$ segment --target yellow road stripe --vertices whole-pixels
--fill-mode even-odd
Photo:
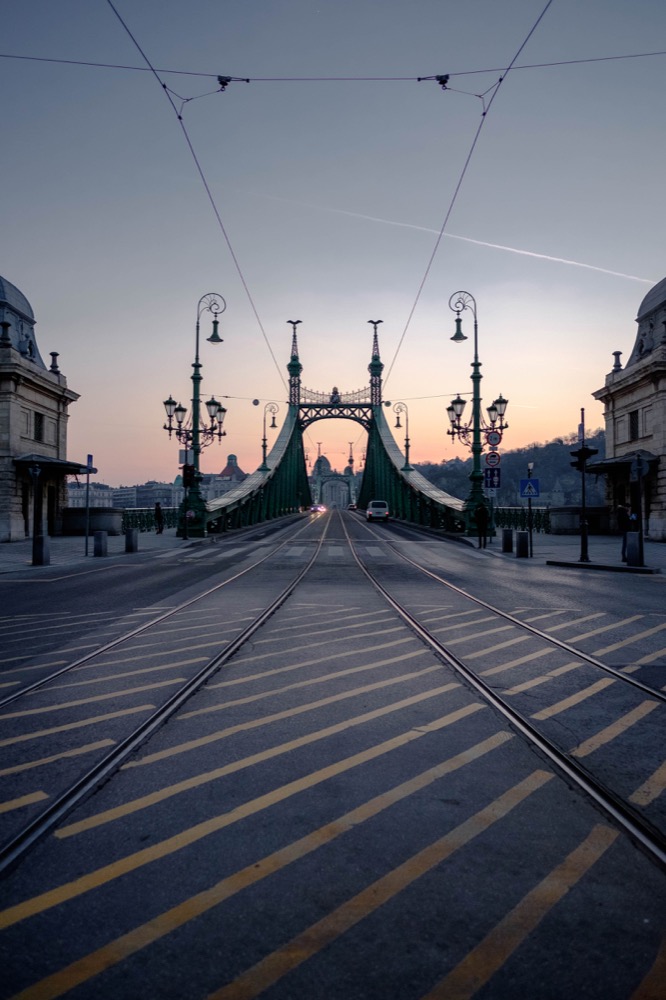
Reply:
[[[123,766],[127,769],[151,764],[218,741],[227,738],[232,735],[296,716],[356,696],[359,689],[353,689],[318,701],[292,707],[265,717],[255,719],[187,741],[172,747],[129,761]],[[400,682],[410,677],[418,678],[442,669],[437,666],[432,666],[410,675],[403,675]],[[433,692],[427,691],[393,704],[401,705],[419,701],[430,697]],[[384,707],[376,710],[378,715],[384,712]],[[393,711],[390,704],[385,711]],[[374,713],[369,713],[369,717],[374,717]]]
[[[629,798],[630,801],[638,805],[645,806],[649,804],[661,795],[666,787],[666,763],[663,763]]]
[[[666,629],[666,624],[661,624],[641,632],[635,633],[611,645],[596,651],[595,655],[601,655],[639,642],[643,639],[649,637]]]
[[[485,985],[551,910],[599,859],[617,838],[618,832],[602,825],[596,825],[586,839],[504,917],[479,945],[475,948],[425,996],[422,1000],[469,1000]]]
[[[543,720],[561,713],[595,695],[616,682],[615,679],[608,678],[599,681],[592,685],[579,691],[565,699],[539,712],[532,715],[531,717],[538,720]]]
[[[463,766],[476,760],[513,738],[509,732],[499,732],[481,743],[393,788],[298,840],[251,864],[191,898],[186,900],[65,968],[28,988],[20,996],[25,1000],[46,1000],[57,997],[117,964],[240,892],[313,852],[395,804]]]
[[[518,636],[513,638],[486,648],[474,652],[466,655],[465,660],[473,660],[481,658],[489,654],[500,650],[509,648],[527,641],[533,637],[529,636]]]
[[[151,704],[147,704],[100,716],[93,717],[64,725],[30,733],[26,733],[0,741],[0,747],[13,745],[81,728],[144,711],[154,710],[155,706]]]
[[[483,638],[487,636],[516,629],[516,626],[512,625],[503,625],[495,628],[485,630],[479,633],[477,632],[471,632],[470,634],[455,639],[447,640],[447,646],[453,646]]]
[[[86,893],[156,860],[166,857],[246,818],[343,773],[364,764],[425,735],[425,731],[411,730],[406,733],[306,775],[247,802],[230,811],[195,825],[176,835],[80,877],[75,880],[8,908],[0,912],[0,930]],[[473,704],[438,720],[440,728],[453,723],[473,711],[483,709],[483,705]]]
[[[356,630],[373,628],[375,631],[369,634],[377,634],[376,628],[386,622],[395,623],[395,616],[388,611],[374,620],[351,624],[347,622],[326,627],[319,626],[316,630],[316,636],[324,636],[333,633],[343,632],[345,636]],[[276,634],[285,631],[293,631],[299,628],[298,624],[295,626],[291,626],[287,629],[283,628],[272,631],[270,637],[263,639],[257,641],[256,646],[270,644],[275,647]],[[386,630],[382,629],[380,634],[384,634]],[[392,632],[399,629],[391,629]]]
[[[0,813],[6,813],[44,800],[48,798],[47,794],[41,791],[37,791],[6,802],[0,802]]]
[[[346,643],[346,638],[343,636],[338,639],[333,640],[329,639],[318,642],[311,642],[300,645],[292,645],[289,650],[290,654],[295,654],[299,653],[322,646],[328,647],[339,643]],[[261,660],[265,660],[275,656],[275,649],[274,647],[268,651],[250,656],[245,656],[234,661],[241,666],[247,663],[253,663]],[[383,629],[367,637],[370,638],[378,635],[382,636],[393,633],[400,632],[404,632],[404,625],[399,625],[389,629]],[[389,643],[385,643],[384,646],[389,645]]]
[[[662,939],[661,945],[652,968],[636,990],[631,996],[631,1000],[663,1000],[664,996],[664,985],[666,982],[666,937]]]
[[[659,702],[646,700],[630,712],[621,717],[570,751],[573,756],[580,758],[587,756],[600,747],[610,742],[619,735],[641,720],[659,706]]]
[[[302,661],[279,668],[270,669],[252,674],[248,674],[235,678],[223,680],[208,686],[216,689],[235,686],[248,682],[276,676],[281,674],[300,670],[306,667],[330,662],[330,655],[323,656]],[[342,659],[347,656],[356,657],[361,652],[365,655],[384,649],[391,648],[408,643],[410,638],[401,639],[366,647],[361,651],[352,648],[348,650],[336,653],[336,659]],[[234,659],[235,665],[248,663],[253,658],[242,660]],[[394,661],[377,661],[381,663]]]
[[[514,695],[542,684],[552,679],[572,671],[578,669],[583,665],[579,662],[575,661],[554,669],[545,674],[517,685],[505,691],[505,695]]]
[[[571,643],[592,637],[632,623],[646,617],[642,614],[638,614],[627,618],[613,621],[606,625],[598,628],[594,630],[571,637],[567,641]]]
[[[119,681],[131,677],[137,677],[165,670],[177,669],[206,661],[206,657],[195,657],[185,660],[173,661],[155,666],[100,676],[82,680],[77,680],[70,683],[49,686],[49,691],[60,691],[85,686]],[[103,663],[103,667],[107,668],[116,664]],[[137,662],[135,658],[128,658],[128,662]],[[217,648],[217,643],[208,644]],[[101,665],[96,662],[95,667]]]
[[[503,794],[488,806],[381,878],[245,972],[230,984],[210,994],[208,1000],[251,1000],[288,973],[328,945],[444,860],[504,817],[530,795],[541,787],[554,776],[544,771],[535,771],[527,778]]]
[[[313,705],[323,705],[347,698],[354,694],[359,694],[381,689],[397,683],[405,682],[422,674],[442,669],[441,664],[438,664],[425,670],[388,678],[373,682],[354,689],[350,691],[345,691],[321,700]],[[181,720],[185,720],[199,716],[227,710],[230,706],[237,706],[254,702],[263,698],[263,692],[256,695],[252,695],[204,708],[182,713],[177,717]],[[394,658],[386,659],[385,664],[426,656],[428,652],[424,647]],[[273,693],[278,693],[282,689],[278,689]],[[375,665],[370,664],[366,669]]]
[[[666,648],[660,648],[660,649],[650,654],[648,654],[634,661],[638,665],[645,665],[653,662],[661,658],[666,655]]]
[[[256,753],[236,761],[231,762],[211,771],[196,775],[133,800],[126,802],[119,806],[63,827],[54,833],[57,838],[62,839],[102,825],[146,808],[186,791],[255,765],[313,743],[416,703],[452,690],[461,685],[454,683],[450,683],[442,687],[362,715],[339,723]]]
[[[89,698],[66,702],[0,715],[0,720],[20,718],[62,710],[120,697],[125,697],[156,690],[179,683],[183,683],[186,678],[173,678],[151,685],[146,685],[136,688],[111,692]]]
[[[503,672],[507,670],[527,663],[531,663],[546,656],[552,655],[555,651],[553,648],[546,648],[526,654],[523,656],[507,662],[498,667],[492,668],[486,671],[480,672],[480,676],[489,676],[494,674]]]
[[[49,756],[26,762],[6,768],[0,769],[0,777],[19,773],[65,759],[78,756],[114,745],[114,741],[110,739],[106,739],[65,751]]]

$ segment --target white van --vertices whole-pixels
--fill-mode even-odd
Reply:
[[[368,503],[366,511],[366,520],[370,521],[376,520],[389,521],[389,511],[387,502],[382,500],[373,500]]]

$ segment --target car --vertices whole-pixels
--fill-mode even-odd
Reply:
[[[355,510],[358,508],[357,507],[356,503],[349,503],[347,509],[350,510]]]
[[[327,509],[325,505],[321,504],[314,504],[310,506],[310,512],[326,512]]]
[[[387,502],[382,500],[373,500],[368,503],[366,510],[366,521],[373,521],[378,520],[387,522],[389,519],[389,510]]]

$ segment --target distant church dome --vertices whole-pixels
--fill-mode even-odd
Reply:
[[[645,317],[652,313],[661,306],[666,304],[666,278],[664,278],[651,289],[644,298],[639,308],[637,318],[639,322]]]
[[[12,345],[24,358],[45,371],[46,367],[40,355],[35,338],[35,317],[31,306],[27,299],[19,289],[0,275],[0,322],[6,322],[10,324],[9,333]]]

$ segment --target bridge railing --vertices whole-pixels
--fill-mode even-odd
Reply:
[[[364,474],[359,495],[359,506],[364,509],[372,499],[386,499],[394,516],[425,526],[453,532],[461,532],[465,530],[464,502],[437,488],[416,470],[404,470],[405,458],[398,446],[387,423],[381,406],[373,407],[374,422],[369,435]]]

